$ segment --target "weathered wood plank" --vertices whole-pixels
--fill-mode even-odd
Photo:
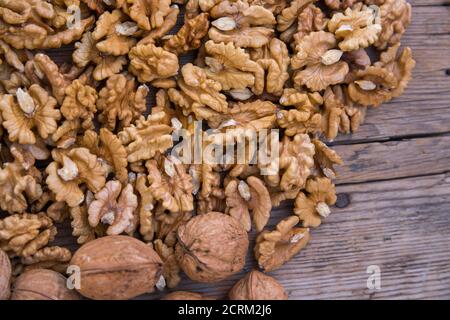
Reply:
[[[449,208],[450,204],[450,174],[344,186],[338,187],[338,193],[349,200],[345,208],[334,208],[331,216],[319,228],[312,231],[312,239],[308,246],[291,261],[271,274],[282,283],[289,292],[291,299],[450,299],[450,253],[448,249],[450,242]],[[193,283],[185,278],[177,289],[202,292],[218,298],[225,298],[229,289],[243,273],[218,283],[210,284]],[[366,283],[368,276],[366,270],[369,265],[378,265],[381,270],[381,290],[377,291],[367,290]],[[288,204],[273,211],[272,223],[287,215],[286,211],[291,209]],[[160,297],[162,292],[141,297],[153,299]],[[256,263],[250,256],[247,271]]]
[[[344,145],[334,146],[333,149],[337,151],[345,161],[344,165],[337,168],[338,174],[337,184],[364,182],[378,180],[383,180],[442,173],[450,171],[450,135],[443,136],[410,139],[380,143],[366,143],[350,145]]]
[[[450,1],[448,0],[406,0],[413,6],[445,6],[450,4]]]
[[[440,6],[428,6],[424,7],[418,6],[413,6],[412,13],[412,24],[408,27],[407,32],[409,35],[422,34],[445,34],[450,32],[450,24],[448,21],[448,17],[450,13],[450,7]]]

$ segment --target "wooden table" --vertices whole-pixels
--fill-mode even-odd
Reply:
[[[345,165],[339,168],[337,206],[323,225],[312,231],[312,239],[307,247],[291,261],[278,270],[270,273],[284,285],[292,299],[450,299],[450,0],[409,0],[413,5],[413,16],[412,23],[402,41],[402,45],[411,47],[417,63],[414,73],[414,77],[404,95],[392,102],[368,111],[365,123],[356,134],[338,138],[333,144],[345,161]],[[256,264],[250,251],[246,270],[224,281],[213,284],[198,284],[184,278],[177,290],[190,290],[205,293],[218,298],[225,298],[228,290],[243,274]],[[367,267],[377,265],[381,271],[381,290],[371,290],[367,289]],[[292,203],[288,203],[273,211],[270,227],[292,211]],[[74,239],[67,228],[62,228],[56,243],[73,247]],[[65,48],[51,54],[61,61],[71,55]],[[160,297],[162,292],[142,297],[153,299]]]

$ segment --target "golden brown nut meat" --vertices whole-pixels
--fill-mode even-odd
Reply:
[[[141,29],[146,30],[150,30],[158,28],[162,26],[164,22],[165,18],[170,12],[170,8],[171,0],[128,0],[126,1],[115,1],[115,6],[122,9],[126,13],[136,22]]]
[[[392,91],[392,98],[402,95],[412,77],[412,71],[416,63],[412,56],[412,50],[408,47],[407,47],[400,51],[400,43],[399,43],[389,48],[385,51],[381,53],[379,61],[374,64],[374,66],[379,66],[384,68],[392,73],[396,78],[398,82],[396,86]]]
[[[258,48],[263,46],[269,42],[274,30],[269,27],[276,25],[276,20],[272,12],[261,6],[255,5],[250,5],[246,2],[242,1],[221,1],[209,11],[210,15],[214,20],[208,34],[210,39],[218,43],[223,42],[227,43],[232,42],[238,47],[247,48]]]
[[[378,40],[374,45],[379,49],[383,50],[390,46],[394,45],[400,42],[400,40],[407,28],[411,22],[411,16],[412,12],[411,5],[405,0],[385,0],[380,6],[380,14],[382,30]]]
[[[97,227],[100,223],[109,225],[106,232],[109,235],[117,235],[125,232],[129,234],[133,233],[136,227],[137,218],[135,215],[135,211],[138,205],[137,196],[134,194],[132,184],[127,184],[123,189],[120,182],[116,180],[111,180],[106,183],[103,189],[95,194],[95,200],[90,203],[88,210],[89,222],[92,227]]]
[[[113,130],[117,128],[120,130],[128,126],[142,115],[146,110],[146,99],[149,89],[146,85],[137,86],[134,76],[120,74],[109,77],[106,83],[106,86],[101,89],[99,93],[99,99],[97,105],[100,112],[99,119],[103,126],[110,130]]]
[[[344,13],[339,12],[334,14],[328,24],[328,30],[334,34],[339,41],[339,48],[344,51],[353,51],[370,46],[376,41],[377,41],[382,28],[380,23],[379,10],[378,6],[370,7],[363,6],[361,2],[351,8],[347,8]]]
[[[77,141],[78,145],[81,147],[87,148],[91,153],[97,156],[99,161],[105,166],[108,172],[112,171],[117,179],[124,184],[128,182],[127,159],[127,152],[118,137],[106,128],[101,128],[99,135],[95,131],[89,130],[85,131],[84,135]]]
[[[371,66],[365,69],[356,71],[354,80],[348,85],[348,94],[351,100],[364,106],[370,106],[377,107],[386,102],[392,99],[393,92],[398,84],[398,81],[392,72],[380,66]]]
[[[321,131],[322,121],[321,109],[320,107],[323,103],[323,98],[318,92],[312,93],[302,92],[292,88],[285,88],[279,101],[281,105],[287,107],[287,110],[280,110],[276,112],[277,122],[280,127],[285,129],[285,134],[288,136],[293,136],[297,134],[311,133],[312,134],[317,133]]]
[[[49,242],[53,240],[57,232],[56,228],[50,218],[47,217],[44,213],[34,214],[23,213],[12,215],[0,220],[0,248],[12,255],[27,257],[34,255],[42,248],[48,245]]]
[[[72,121],[80,121],[82,129],[94,129],[93,119],[97,110],[96,103],[98,95],[96,90],[92,87],[84,84],[79,80],[77,79],[70,84],[65,90],[65,97],[61,107],[61,112],[65,119]]]
[[[172,52],[178,54],[176,55],[184,54],[192,50],[196,50],[200,47],[202,38],[207,34],[209,26],[208,14],[202,13],[194,18],[186,20],[184,24],[179,31],[175,35],[171,36],[168,40],[164,42],[164,49]]]
[[[106,179],[106,169],[99,162],[97,157],[91,153],[85,148],[74,148],[65,154],[56,152],[55,148],[52,153],[54,161],[47,166],[46,171],[48,175],[46,181],[48,186],[56,195],[56,201],[65,201],[71,207],[75,207],[82,203],[84,199],[84,194],[79,185],[85,184],[93,192],[97,192],[105,185]]]
[[[304,37],[312,32],[325,30],[329,20],[321,9],[312,4],[307,5],[298,16],[298,24],[295,32],[292,27],[287,30],[280,35],[280,40],[286,41],[288,36],[289,38],[294,31],[293,37],[294,41],[291,45],[295,48],[295,47],[302,39]]]
[[[247,233],[240,223],[232,217],[218,212],[209,212],[209,213],[196,216],[189,221],[184,225],[180,226],[177,233],[178,241],[176,248],[176,255],[182,269],[192,280],[202,282],[214,282],[222,280],[240,271],[244,265],[249,242]]]
[[[345,78],[349,70],[347,63],[341,60],[342,54],[341,50],[336,49],[337,42],[334,35],[328,32],[321,31],[317,32],[313,32],[303,38],[296,47],[296,53],[291,60],[291,65],[294,70],[298,70],[295,74],[293,80],[299,86],[305,86],[314,91],[320,91],[325,89],[330,85],[341,83]]]
[[[67,269],[69,261],[71,260],[72,256],[71,252],[66,248],[55,246],[50,247],[45,247],[39,250],[31,256],[22,257],[20,262],[25,266],[24,271],[35,269],[50,269],[61,273],[65,273]]]
[[[205,63],[208,68],[204,69],[209,78],[220,83],[223,90],[230,90],[233,92],[247,88],[251,88],[255,94],[261,94],[264,89],[264,69],[255,62],[251,60],[249,54],[243,49],[236,46],[232,43],[215,43],[211,40],[205,43],[205,54],[206,52]]]
[[[167,288],[174,288],[180,283],[181,279],[180,275],[181,269],[176,258],[175,253],[175,249],[166,245],[161,239],[154,240],[154,248],[162,260],[163,262],[163,269],[162,274],[164,279],[164,283]]]
[[[336,201],[336,192],[335,187],[331,180],[325,177],[316,178],[308,179],[304,192],[300,192],[296,198],[294,212],[299,218],[301,220],[304,227],[318,227],[321,223],[322,219],[328,217],[330,213],[330,209],[329,206],[333,205]]]
[[[240,280],[233,286],[228,295],[230,300],[287,300],[288,296],[282,285],[277,281],[275,279],[256,270],[253,270]]]
[[[279,268],[297,254],[302,249],[306,246],[310,238],[309,228],[303,228],[295,227],[299,222],[299,218],[295,216],[291,216],[278,223],[275,230],[271,231],[264,231],[257,237],[254,252],[260,268],[268,272]]]
[[[315,147],[315,156],[314,154],[315,165],[318,170],[322,175],[331,179],[336,179],[336,171],[333,165],[343,165],[344,163],[341,157],[337,153],[337,152],[330,148],[323,142],[317,139],[313,139],[312,141]]]
[[[308,135],[304,134],[298,134],[291,138],[284,136],[279,148],[279,163],[278,172],[269,174],[264,176],[266,183],[271,187],[278,187],[283,191],[287,191],[296,190],[303,187],[311,173],[311,170],[314,165],[314,147]]]
[[[60,111],[56,108],[57,102],[48,92],[38,85],[32,85],[27,91],[20,88],[16,91],[16,96],[10,95],[4,96],[0,103],[0,109],[2,113],[3,125],[9,133],[9,138],[12,142],[17,141],[21,144],[35,144],[37,136],[46,139],[57,130],[57,121],[61,118]],[[37,131],[37,135],[33,130],[35,127]]]
[[[233,179],[225,186],[225,192],[227,208],[226,212],[238,220],[247,231],[251,230],[250,210],[252,213],[252,218],[258,232],[262,231],[269,219],[272,206],[270,199],[270,195],[263,181],[256,177],[251,176],[244,180]]]
[[[192,112],[196,116],[197,120],[207,119],[208,120],[227,113],[228,111],[228,104],[225,96],[220,92],[222,89],[222,85],[217,81],[208,78],[206,71],[189,63],[183,66],[181,70],[182,77],[179,78],[177,82],[180,90],[172,88],[168,90],[169,97],[172,102],[183,110],[183,114],[187,116]]]
[[[129,51],[130,65],[130,70],[138,79],[142,83],[165,79],[169,78],[177,74],[179,67],[178,57],[174,54],[150,43],[145,45],[141,44],[134,47]]]
[[[150,115],[146,118],[143,116],[130,126],[125,128],[120,132],[118,133],[118,137],[126,149],[128,156],[128,160],[130,163],[143,160],[148,160],[154,157],[157,152],[162,153],[173,146],[172,135],[173,128],[162,121],[166,118],[165,112],[160,112]]]
[[[25,211],[28,206],[39,199],[43,193],[41,185],[41,175],[34,166],[26,170],[23,165],[17,160],[11,163],[5,163],[4,165],[0,165],[0,208],[10,213],[20,213]]]
[[[35,269],[27,271],[18,277],[14,283],[14,285],[11,300],[79,300],[80,298],[76,291],[67,288],[67,279],[61,274],[51,270],[43,269]]]
[[[2,39],[17,49],[27,48],[28,49],[35,49],[58,48],[79,39],[85,30],[89,28],[95,20],[93,16],[81,19],[76,23],[72,23],[68,20],[73,17],[66,2],[61,1],[51,3],[41,0],[30,1],[26,0],[3,0],[0,4],[0,22],[4,31],[2,34]]]
[[[313,3],[317,0],[294,0],[290,2],[288,7],[284,8],[281,12],[277,17],[277,31],[281,32],[280,39],[286,42],[289,42],[294,34],[297,28],[296,22],[301,23],[300,18],[305,18],[305,16],[301,16],[301,14],[306,7],[312,3]]]

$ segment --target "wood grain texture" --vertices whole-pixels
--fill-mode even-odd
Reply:
[[[442,173],[450,171],[450,135],[444,135],[444,136],[410,139],[380,143],[365,143],[350,145],[340,145],[332,147],[344,160],[345,165],[337,167],[338,175],[336,184],[342,184],[366,182],[378,180],[387,180],[414,176],[417,175],[428,175]]]

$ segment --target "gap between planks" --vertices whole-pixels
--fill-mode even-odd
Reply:
[[[337,166],[338,177],[335,184],[342,184],[361,183],[419,176],[437,174],[450,171],[450,135],[440,135],[429,137],[408,139],[395,141],[377,142],[346,145],[337,145],[332,148],[341,156],[344,161],[344,166]]]

